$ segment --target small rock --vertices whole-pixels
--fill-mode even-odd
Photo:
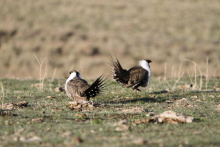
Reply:
[[[183,89],[188,89],[193,87],[193,84],[189,84],[191,85],[178,85],[178,89],[185,90]]]
[[[152,119],[157,121],[158,122],[162,123],[162,122],[175,124],[182,123],[192,123],[192,122],[194,118],[190,116],[185,116],[181,114],[179,114],[173,111],[169,110],[170,111],[166,111],[158,115],[151,118]]]
[[[52,99],[56,98],[52,96],[47,96],[47,98]]]
[[[196,95],[195,96],[191,96],[192,99],[198,98]]]
[[[33,121],[31,122],[43,122],[43,118],[35,118],[31,120]]]
[[[55,92],[64,92],[65,90],[61,87],[57,87],[53,90],[55,90]]]

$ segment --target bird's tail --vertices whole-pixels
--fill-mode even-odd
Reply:
[[[89,99],[90,97],[94,97],[100,93],[101,93],[104,88],[105,88],[106,80],[103,75],[99,77],[95,80],[95,81],[85,92],[84,96],[88,98]]]
[[[123,84],[127,84],[128,80],[129,77],[128,72],[127,70],[123,69],[119,61],[116,56],[115,54],[115,56],[116,60],[115,58],[116,61],[115,62],[113,58],[110,54],[111,59],[110,60],[109,66],[110,64],[109,68],[112,75],[111,75],[113,78],[115,80],[119,83]]]

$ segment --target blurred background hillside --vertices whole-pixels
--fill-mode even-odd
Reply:
[[[211,76],[220,76],[220,4],[219,0],[147,0],[121,0],[117,1],[107,0],[103,1],[99,0],[41,0],[33,1],[29,0],[0,0],[0,78],[39,78],[39,66],[36,57],[42,62],[44,58],[42,69],[42,73],[46,73],[46,78],[62,78],[66,77],[71,69],[78,69],[86,79],[92,79],[106,71],[106,63],[109,57],[109,53],[115,52],[121,63],[125,69],[138,64],[138,58],[148,58],[152,60],[151,66],[153,76],[164,76],[164,69],[167,68],[167,77],[171,77],[176,75],[181,72],[185,71],[185,75],[194,73],[194,65],[190,62],[183,59],[188,59],[197,63],[201,70],[203,75],[206,76],[206,60],[209,59],[208,71]]]

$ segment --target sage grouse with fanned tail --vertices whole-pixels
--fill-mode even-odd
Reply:
[[[80,73],[75,70],[74,70],[70,72],[70,76],[69,77],[66,81],[65,87],[66,93],[68,97],[75,100],[76,101],[90,101],[88,100],[92,97],[94,97],[100,93],[103,89],[105,84],[105,80],[103,76],[98,77],[92,85],[88,84],[88,82],[81,78],[81,77]]]
[[[123,69],[118,59],[116,57],[116,61],[112,60],[114,59],[112,58],[111,66],[112,74],[113,79],[117,81],[116,82],[120,83],[126,88],[131,88],[136,91],[140,91],[140,89],[137,89],[141,86],[142,87],[146,87],[149,85],[151,76],[151,72],[149,63],[152,62],[152,61],[148,59],[146,60],[140,60],[139,62],[139,66],[135,66],[129,69],[130,70]]]

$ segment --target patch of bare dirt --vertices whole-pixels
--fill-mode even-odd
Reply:
[[[168,123],[172,124],[187,123],[192,123],[192,122],[194,118],[190,116],[185,116],[181,114],[177,113],[173,111],[169,110],[170,111],[166,111],[158,115],[152,117],[148,119],[146,118],[147,119],[137,120],[133,123],[135,124],[148,123]]]
[[[14,103],[8,103],[1,105],[0,106],[1,109],[5,109],[10,110],[18,108],[23,108],[28,106],[28,102],[24,101],[20,101],[22,102]]]
[[[93,110],[101,105],[97,104],[92,103],[94,102],[89,101],[85,101],[79,102],[75,101],[71,101],[70,103],[69,101],[69,107],[71,110],[75,110],[80,111],[89,109],[87,110]]]

